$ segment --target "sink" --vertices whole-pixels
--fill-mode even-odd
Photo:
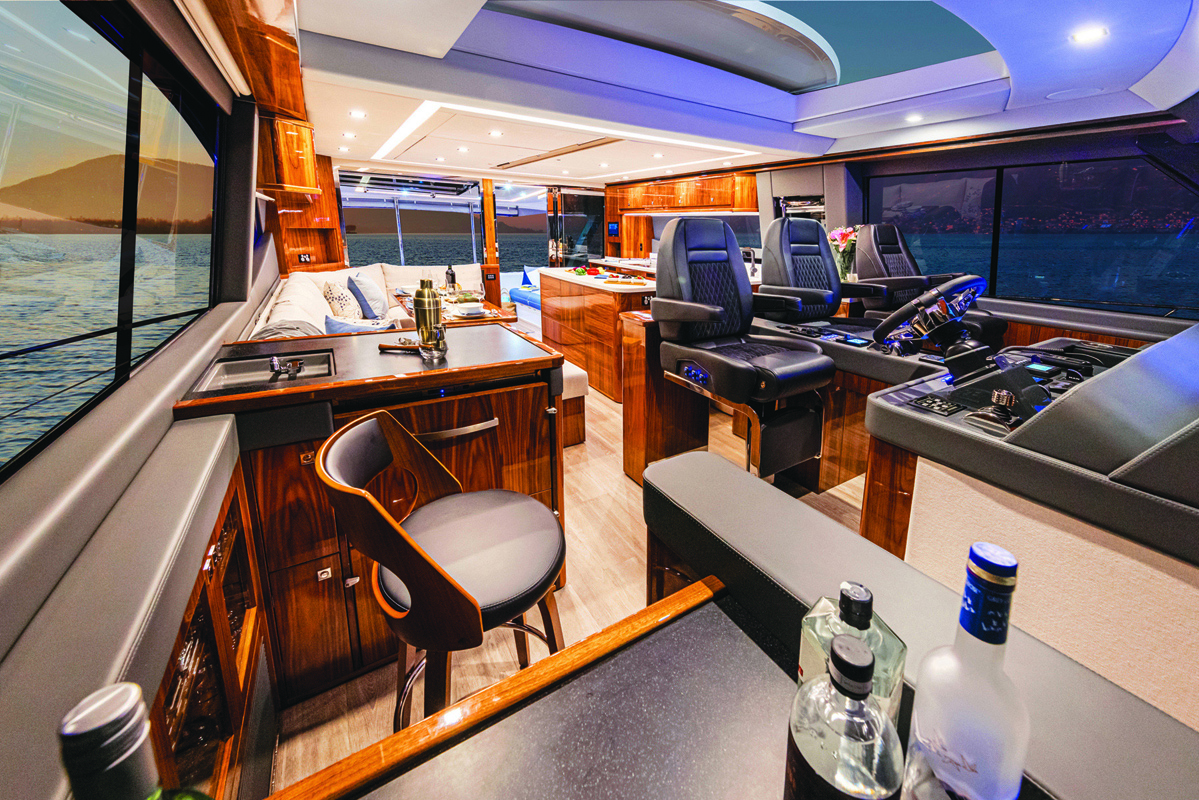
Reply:
[[[315,378],[326,378],[336,375],[332,351],[326,350],[237,359],[216,360],[205,372],[195,386],[194,392],[206,392],[255,387],[264,389],[281,387]],[[295,361],[303,361],[302,366],[294,374],[289,374],[289,366]],[[280,371],[276,373],[272,364],[272,358],[278,358]]]

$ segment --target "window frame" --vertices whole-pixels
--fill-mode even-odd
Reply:
[[[0,353],[0,365],[13,358],[114,334],[117,338],[114,365],[88,379],[97,379],[110,371],[111,379],[97,392],[36,437],[34,441],[0,465],[0,484],[6,481],[66,431],[127,382],[136,369],[182,333],[216,304],[218,288],[218,224],[222,202],[218,161],[227,115],[148,25],[124,0],[96,3],[81,0],[60,0],[60,4],[128,59],[129,102],[126,108],[126,135],[121,215],[117,313],[112,325],[50,342]],[[138,173],[142,103],[148,57],[156,61],[156,74],[166,72],[179,92],[167,100],[213,159],[212,223],[207,296],[204,306],[134,321],[134,299],[136,288],[136,245],[138,222]],[[133,356],[133,331],[187,316],[191,318],[148,350]],[[40,396],[35,402],[44,402],[54,394]]]

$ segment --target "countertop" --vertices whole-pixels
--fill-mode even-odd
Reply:
[[[443,360],[426,364],[416,353],[379,351],[378,345],[416,338],[413,331],[373,333],[236,343],[222,347],[215,360],[220,361],[326,352],[333,354],[335,376],[281,380],[265,389],[262,384],[204,392],[189,391],[174,407],[176,419],[180,419],[320,401],[443,387],[470,381],[495,380],[562,366],[563,356],[547,346],[526,337],[501,323],[446,329],[447,353]]]
[[[572,283],[603,291],[615,293],[644,293],[656,291],[656,283],[652,280],[646,280],[643,285],[623,285],[607,283],[602,279],[596,276],[588,275],[579,276],[569,270],[561,268],[552,268],[541,271],[543,277],[548,276]]]

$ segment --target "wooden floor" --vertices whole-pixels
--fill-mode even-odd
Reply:
[[[645,606],[645,527],[642,516],[641,488],[623,474],[621,406],[593,391],[586,399],[586,443],[565,449],[565,502],[568,584],[557,596],[564,635],[568,646],[631,614]],[[273,773],[274,792],[390,734],[396,682],[395,667],[390,665],[283,711]],[[456,700],[518,671],[511,630],[499,629],[487,633],[482,647],[453,656],[453,692]],[[800,500],[856,531],[865,477],[861,476],[821,495],[805,495]],[[709,449],[740,465],[744,464],[744,442],[732,435],[731,418],[714,410],[710,422]],[[546,655],[544,645],[530,637],[531,657],[534,661]],[[419,681],[413,697],[414,717],[423,705]],[[541,628],[535,611],[530,622]]]

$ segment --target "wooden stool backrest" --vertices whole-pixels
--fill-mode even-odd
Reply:
[[[478,602],[447,574],[409,535],[365,486],[386,469],[402,470],[416,484],[417,496],[408,511],[437,499],[463,491],[460,482],[387,411],[377,411],[356,420],[334,433],[321,447],[315,463],[335,513],[337,528],[357,550],[395,574],[407,586],[411,599],[411,609],[400,613],[378,596],[377,584],[372,580],[373,590],[396,635],[414,647],[443,652],[473,648],[482,643],[482,621]]]

